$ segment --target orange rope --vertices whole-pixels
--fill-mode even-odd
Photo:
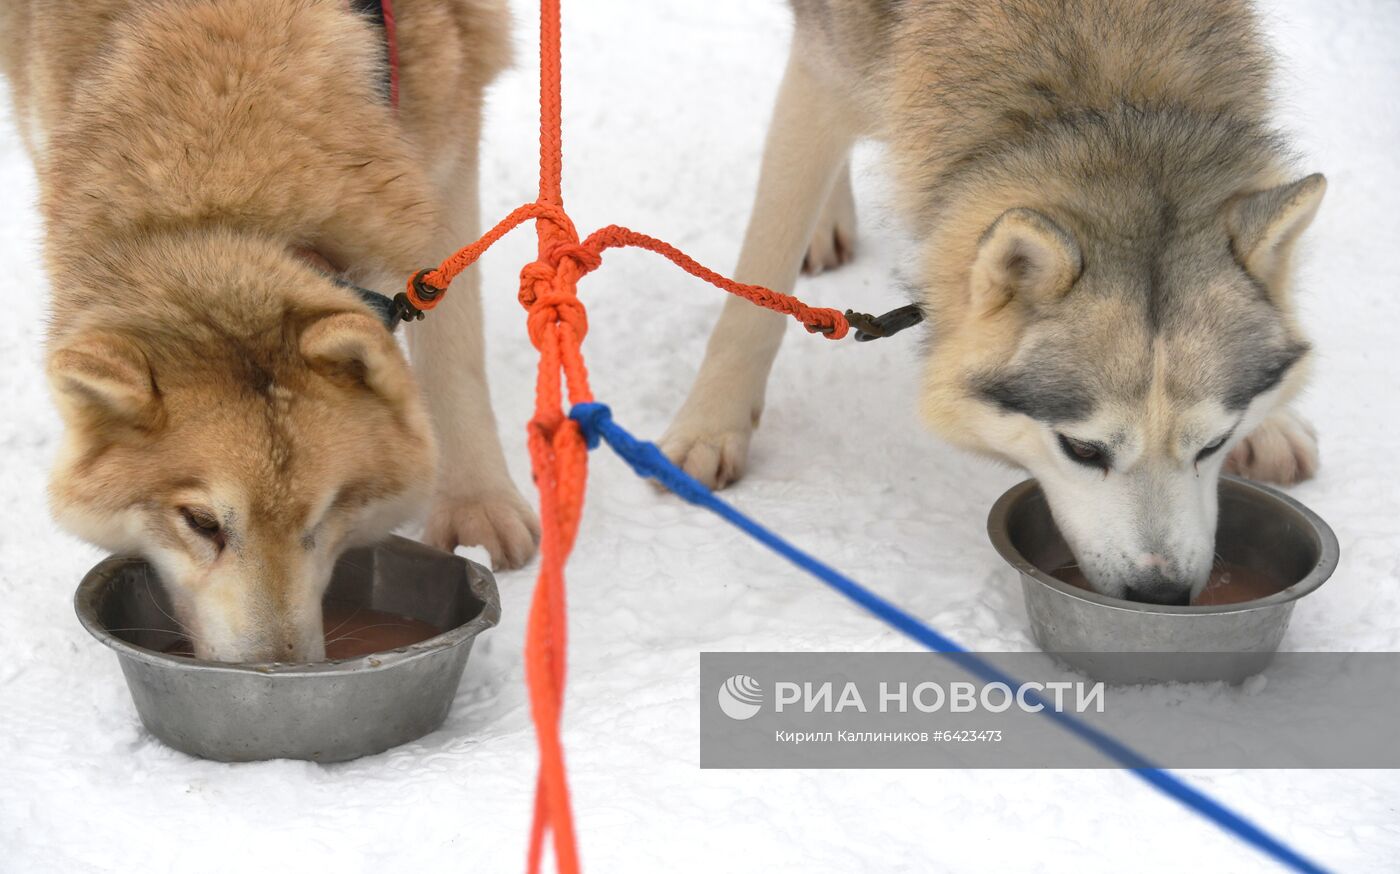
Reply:
[[[540,354],[536,385],[536,408],[527,430],[534,479],[540,495],[541,563],[527,626],[525,653],[527,683],[540,754],[535,807],[529,846],[528,871],[539,872],[546,832],[552,833],[558,871],[575,874],[579,868],[560,730],[566,667],[566,606],[564,566],[576,538],[586,486],[587,448],[578,425],[564,414],[563,397],[566,390],[570,406],[592,401],[581,344],[587,332],[587,312],[577,296],[577,280],[599,266],[603,250],[632,246],[656,252],[694,276],[758,305],[788,315],[832,340],[847,335],[848,322],[840,310],[810,307],[790,295],[734,281],[708,269],[666,242],[617,226],[605,226],[581,242],[562,202],[560,0],[541,0],[540,173],[538,200],[515,209],[482,237],[433,268],[409,279],[406,296],[421,311],[435,307],[452,281],[506,233],[530,219],[536,222],[539,256],[521,270],[519,300],[526,309],[529,338]]]

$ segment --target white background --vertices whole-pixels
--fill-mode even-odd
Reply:
[[[1127,776],[1116,772],[701,772],[697,767],[697,652],[704,650],[897,650],[910,644],[719,523],[651,490],[611,455],[594,453],[586,515],[570,572],[571,658],[565,734],[583,859],[589,871],[1267,871],[1260,857]],[[480,641],[447,726],[413,745],[338,767],[286,761],[232,766],[194,760],[163,747],[140,727],[112,654],[86,636],[71,613],[71,590],[99,553],[57,532],[45,513],[44,478],[60,432],[39,369],[46,292],[33,176],[8,119],[0,118],[0,280],[3,284],[0,457],[0,872],[51,872],[512,871],[522,868],[536,762],[520,653],[534,569],[500,575],[504,623]],[[1306,158],[1305,169],[1326,171],[1332,186],[1309,239],[1298,290],[1319,363],[1303,407],[1319,425],[1324,462],[1319,479],[1294,491],[1336,528],[1344,556],[1334,579],[1295,612],[1288,649],[1400,650],[1400,457],[1397,453],[1400,309],[1397,178],[1400,7],[1392,2],[1287,0],[1264,10],[1284,59],[1282,120]],[[794,326],[778,364],[748,479],[730,492],[734,502],[973,648],[1030,649],[1018,586],[984,539],[985,511],[1018,474],[945,447],[921,431],[914,413],[917,337],[866,345],[825,343]],[[763,131],[785,51],[789,16],[776,0],[649,3],[579,0],[565,5],[566,199],[582,232],[613,221],[668,239],[718,270],[732,267],[752,197]],[[582,284],[593,327],[585,347],[596,392],[636,434],[657,436],[684,395],[721,296],[647,253],[619,252]],[[1186,776],[1339,871],[1400,869],[1400,773],[1209,771]],[[531,408],[534,357],[515,298],[518,267],[532,258],[529,230],[504,241],[485,260],[491,377],[513,471],[529,486],[523,427]],[[534,5],[518,4],[519,65],[493,89],[482,165],[488,220],[535,196]],[[856,265],[798,288],[810,301],[877,312],[903,303],[900,244],[874,149],[861,149],[856,162],[863,237]]]

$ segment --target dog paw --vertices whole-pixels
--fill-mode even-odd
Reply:
[[[819,217],[816,228],[807,248],[802,267],[804,273],[814,275],[839,267],[853,260],[856,240],[856,214],[854,198],[849,178],[849,172],[845,171],[838,179]]]
[[[458,545],[483,547],[489,552],[494,570],[518,569],[534,557],[540,538],[540,527],[536,514],[513,487],[508,489],[472,497],[442,495],[436,499],[425,526],[424,538],[427,543],[450,552]]]
[[[1291,485],[1311,478],[1317,471],[1320,461],[1316,432],[1311,424],[1291,409],[1282,409],[1271,414],[1252,432],[1233,448],[1226,460],[1225,471],[1252,479],[1284,485]]]
[[[668,430],[659,442],[659,446],[669,459],[692,477],[711,489],[721,489],[741,478],[744,472],[753,427],[746,424],[727,427],[696,427],[678,420]]]

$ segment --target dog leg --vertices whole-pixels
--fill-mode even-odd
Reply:
[[[816,275],[828,270],[833,270],[851,261],[854,256],[856,237],[856,211],[848,161],[838,172],[835,182],[818,218],[815,231],[808,244],[802,267],[803,274]]]
[[[1227,458],[1224,468],[1226,472],[1261,481],[1289,485],[1306,480],[1315,475],[1320,463],[1316,433],[1312,425],[1290,407],[1285,406],[1274,411],[1252,432],[1234,447]]]
[[[757,194],[735,275],[740,282],[763,285],[780,292],[790,292],[838,171],[845,163],[855,135],[847,120],[853,115],[843,110],[830,90],[796,58],[802,52],[795,47],[785,74],[766,141]],[[722,487],[742,476],[751,433],[762,411],[767,378],[789,319],[733,296],[727,300],[707,346],[706,355],[689,396],[659,444],[668,456],[691,475],[711,488]]]
[[[411,354],[437,434],[440,456],[438,484],[424,533],[428,543],[451,551],[457,544],[485,546],[496,569],[518,568],[533,557],[541,533],[536,515],[509,477],[491,406],[484,359],[484,333],[478,269],[471,268],[457,278],[443,301],[422,321],[408,326]],[[472,148],[450,186],[441,250],[448,251],[478,236],[479,213],[476,157]]]

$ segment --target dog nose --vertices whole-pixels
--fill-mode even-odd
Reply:
[[[1191,592],[1191,586],[1168,577],[1155,569],[1150,572],[1139,576],[1126,589],[1127,600],[1145,603],[1182,606],[1189,604]]]
[[[1154,604],[1184,606],[1189,604],[1190,594],[1189,588],[1175,589],[1151,588],[1141,588],[1133,586],[1129,586],[1126,592],[1128,600],[1137,602]]]

